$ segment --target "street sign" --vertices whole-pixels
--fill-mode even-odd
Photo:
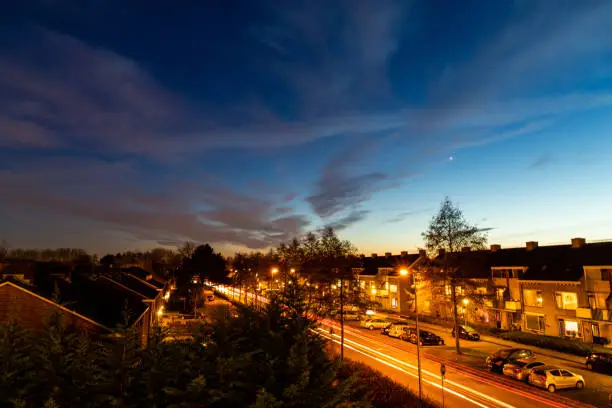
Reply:
[[[442,377],[445,376],[446,368],[444,364],[441,364],[440,368],[440,372]]]

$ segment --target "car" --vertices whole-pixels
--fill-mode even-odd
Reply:
[[[531,350],[519,348],[509,348],[507,349],[501,349],[490,355],[486,359],[486,366],[492,371],[502,373],[503,371],[503,366],[508,363],[517,361],[526,362],[530,362],[535,360],[535,354]]]
[[[458,329],[459,338],[473,341],[477,341],[480,340],[480,336],[478,332],[473,328],[470,326],[464,325],[460,325],[459,324]],[[454,327],[451,331],[451,334],[454,338],[455,334],[455,330]]]
[[[408,324],[404,323],[391,323],[389,326],[383,329],[388,336],[396,338],[400,338],[400,337],[404,331],[410,327]]]
[[[612,375],[612,355],[605,353],[593,353],[587,357],[585,363],[588,370],[597,371],[611,375]]]
[[[533,369],[528,378],[529,383],[538,387],[546,389],[553,394],[557,389],[568,388],[573,388],[580,389],[584,388],[585,384],[584,378],[580,375],[555,366],[543,366]]]
[[[435,335],[435,334],[425,330],[419,330],[420,334],[419,345],[444,345],[444,340],[439,336]],[[403,340],[416,344],[417,342],[417,332],[416,328],[407,328],[404,332],[400,337]]]
[[[383,319],[369,319],[365,320],[362,320],[360,323],[361,326],[366,328],[370,330],[379,329],[381,329],[389,325],[391,322],[388,321]]]
[[[342,316],[344,321],[359,321],[360,317],[358,313],[352,312],[347,312],[345,311]],[[338,321],[342,318],[341,317],[340,313],[336,313],[332,316]]]
[[[546,364],[542,362],[538,361],[530,362],[530,363],[519,361],[516,361],[505,364],[503,367],[503,374],[511,377],[516,379],[520,381],[527,381],[529,375],[536,367],[545,366]]]

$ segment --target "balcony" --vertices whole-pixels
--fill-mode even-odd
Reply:
[[[576,308],[576,317],[585,319],[589,319],[601,321],[609,321],[611,314],[609,310],[603,309],[580,308]]]
[[[577,308],[576,311],[576,317],[580,318],[589,319],[593,319],[593,312],[591,308]]]
[[[520,311],[521,309],[521,305],[520,301],[505,301],[505,309],[507,310],[516,311]]]

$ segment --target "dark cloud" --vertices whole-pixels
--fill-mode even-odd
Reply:
[[[371,212],[367,210],[354,210],[345,216],[338,219],[327,225],[327,226],[332,228],[337,231],[340,231],[347,228],[352,225],[365,219],[367,215]]]

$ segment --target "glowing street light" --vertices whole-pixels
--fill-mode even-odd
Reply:
[[[372,288],[371,291],[372,295],[376,295],[377,291],[375,288]]]
[[[275,267],[271,269],[271,274],[273,275],[277,273],[278,273],[278,268]]]
[[[468,298],[464,298],[463,301],[463,303],[466,307],[469,303],[469,299]]]
[[[337,290],[337,287],[334,283],[333,285],[332,283],[331,288],[335,290],[336,288]]]
[[[296,269],[295,271],[295,268],[291,268],[290,271],[290,273],[293,273],[291,274],[295,273]]]
[[[415,292],[414,290],[414,297],[416,325],[417,339],[416,343],[417,353],[417,365],[418,377],[419,399],[419,406],[421,406],[422,397],[421,374],[421,368],[420,347],[421,339],[420,335],[418,306],[417,293],[416,279],[415,278],[414,283]],[[407,277],[409,273],[408,268],[403,268],[399,270],[400,277]],[[417,277],[413,275],[413,277]]]

